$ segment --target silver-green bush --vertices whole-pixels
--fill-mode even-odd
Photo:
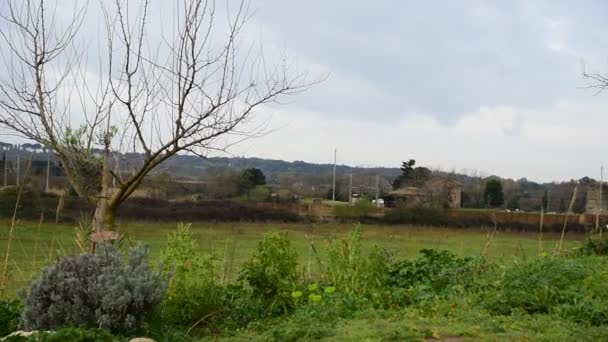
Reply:
[[[120,253],[112,245],[99,245],[94,253],[66,258],[43,271],[40,277],[32,282],[26,294],[21,319],[23,327],[29,330],[46,330],[66,326],[79,326],[83,325],[102,328],[117,332],[135,331],[143,327],[145,317],[162,299],[166,290],[167,282],[160,272],[152,270],[147,263],[148,248],[140,244],[130,250],[128,261],[124,262]]]

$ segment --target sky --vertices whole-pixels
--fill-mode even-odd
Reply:
[[[329,76],[327,80],[282,105],[271,107],[274,132],[235,148],[235,153],[247,156],[332,163],[334,147],[338,150],[338,162],[358,166],[398,166],[402,160],[416,159],[419,164],[448,171],[478,172],[517,179],[523,177],[539,181],[558,181],[589,176],[599,179],[600,165],[608,165],[608,140],[603,132],[608,125],[608,92],[599,94],[586,87],[591,84],[580,75],[583,60],[587,70],[608,73],[608,39],[606,35],[608,4],[602,1],[582,1],[575,4],[569,1],[326,1],[317,0],[303,1],[259,0],[253,2],[255,16],[251,24],[266,47],[282,48],[296,58],[298,67]]]
[[[285,53],[295,69],[307,73],[312,80],[325,79],[303,93],[262,109],[257,116],[267,125],[269,133],[230,148],[231,155],[324,163],[333,163],[334,149],[338,150],[338,163],[359,166],[398,167],[403,160],[416,159],[418,164],[435,169],[543,181],[561,181],[588,176],[599,179],[600,165],[608,165],[608,141],[604,134],[608,121],[608,92],[598,94],[581,75],[583,61],[587,71],[608,73],[607,3],[603,1],[553,1],[533,0],[494,1],[318,0],[251,0],[252,17],[246,27],[244,43],[261,46],[269,60]],[[153,1],[149,24],[152,38],[167,13],[166,2]],[[91,41],[99,40],[100,24],[93,13],[81,27]],[[60,18],[64,13],[66,6],[57,10]]]

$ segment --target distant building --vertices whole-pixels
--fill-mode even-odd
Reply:
[[[388,205],[393,207],[403,205],[408,207],[423,206],[432,206],[449,208],[454,209],[460,208],[461,204],[461,197],[462,185],[456,181],[443,177],[432,177],[420,187],[414,187],[408,186],[397,189],[389,193],[388,199],[390,204]]]
[[[608,215],[608,184],[602,184],[601,199],[600,203],[600,183],[593,183],[589,185],[587,194],[585,210],[585,214],[596,214],[600,213],[604,215]]]

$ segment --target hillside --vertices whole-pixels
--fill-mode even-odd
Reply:
[[[149,177],[166,179],[165,175],[177,182],[184,179],[195,180],[212,185],[216,188],[229,187],[229,183],[235,178],[240,170],[251,168],[259,168],[265,174],[268,184],[279,189],[284,189],[304,197],[327,197],[332,190],[333,164],[318,164],[301,161],[289,161],[254,158],[216,157],[205,159],[191,155],[179,155],[171,158],[154,171]],[[596,181],[587,177],[578,180],[571,180],[558,183],[537,183],[524,178],[516,180],[494,176],[487,176],[476,174],[470,175],[452,172],[434,171],[434,173],[456,180],[463,185],[462,203],[463,207],[483,207],[484,199],[483,194],[485,183],[489,178],[499,178],[503,186],[506,201],[505,206],[512,209],[539,210],[543,202],[547,202],[549,211],[564,211],[571,200],[574,187],[578,185],[574,211],[584,211],[587,188]],[[336,165],[337,197],[343,200],[347,195],[351,174],[353,191],[370,197],[375,195],[377,183],[380,194],[390,191],[392,182],[401,172],[399,168],[370,167],[354,167],[346,165]],[[42,177],[45,173],[47,152],[33,145],[19,149],[4,146],[3,159],[8,160],[8,179],[15,178],[17,154],[23,164],[32,159],[32,173]],[[129,172],[130,166],[137,163],[141,156],[133,153],[117,156],[120,172]],[[54,167],[51,174],[56,177],[61,177],[61,171],[56,165],[55,159],[51,158]]]

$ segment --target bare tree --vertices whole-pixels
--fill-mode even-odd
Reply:
[[[89,8],[89,3],[75,2],[69,21],[57,22],[57,7],[50,8],[45,0],[7,0],[2,6],[0,33],[2,40],[0,55],[6,68],[0,75],[0,124],[15,134],[37,142],[51,149],[60,162],[71,184],[79,195],[95,201],[94,230],[100,231],[114,227],[116,210],[140,185],[147,174],[164,161],[180,152],[204,155],[260,133],[260,126],[249,127],[245,125],[261,106],[304,90],[314,83],[306,80],[306,75],[291,71],[285,58],[270,67],[260,53],[252,53],[252,47],[242,48],[239,38],[250,15],[248,0],[239,0],[236,6],[227,2],[224,13],[218,15],[218,7],[213,0],[181,0],[176,8],[177,16],[169,34],[162,32],[159,38],[148,34],[150,0],[143,0],[135,5],[133,1],[115,0],[109,5],[101,0],[98,12],[102,14],[106,33],[105,46],[99,57],[94,78],[87,58],[88,52],[79,36]],[[141,159],[130,172],[114,172],[110,165],[110,155],[128,151],[140,153]]]
[[[602,92],[608,88],[608,76],[600,73],[592,72],[588,72],[586,66],[585,62],[581,59],[581,72],[582,76],[590,82],[587,88],[595,89],[597,90],[596,95]]]

